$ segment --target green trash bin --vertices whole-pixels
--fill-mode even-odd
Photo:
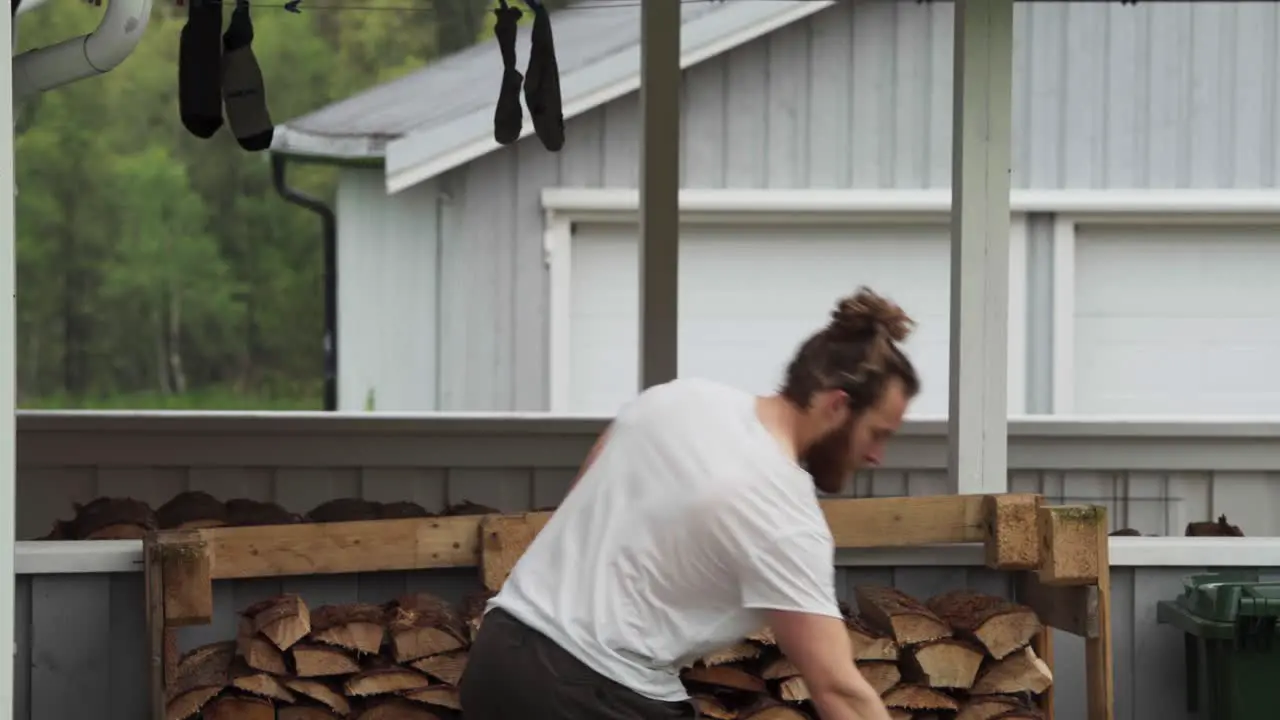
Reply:
[[[1259,720],[1280,715],[1280,630],[1280,582],[1260,582],[1256,573],[1230,572],[1192,575],[1185,578],[1183,594],[1173,601],[1160,601],[1157,606],[1157,622],[1176,627],[1184,632],[1187,675],[1186,679],[1187,707],[1197,720]]]

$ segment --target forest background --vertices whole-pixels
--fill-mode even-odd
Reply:
[[[322,409],[323,359],[322,244],[318,217],[281,199],[272,185],[269,154],[243,152],[225,128],[210,140],[195,139],[179,122],[177,100],[177,42],[188,8],[157,0],[141,46],[116,70],[44,93],[16,108],[18,402],[22,408],[232,409]],[[491,37],[493,0],[319,0],[302,3],[301,15],[284,11],[282,2],[253,3],[254,51],[262,68],[272,117],[278,124],[421,68],[435,59]],[[104,7],[61,0],[18,18],[19,52],[90,32],[99,23]],[[330,167],[292,163],[288,181],[298,189],[332,203],[337,171]]]

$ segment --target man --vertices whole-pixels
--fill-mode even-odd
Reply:
[[[624,408],[592,449],[574,487],[518,563],[486,614],[460,688],[468,720],[621,719],[695,718],[678,671],[703,654],[726,646],[767,625],[803,677],[822,720],[889,720],[884,704],[856,668],[834,590],[833,541],[815,490],[839,492],[852,470],[879,463],[885,443],[900,426],[907,404],[919,391],[918,375],[897,345],[909,334],[911,321],[897,306],[864,288],[839,302],[828,325],[804,342],[788,366],[780,393],[762,398],[706,380],[681,379],[646,390]]]

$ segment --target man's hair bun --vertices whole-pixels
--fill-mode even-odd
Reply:
[[[878,336],[896,342],[902,342],[909,336],[914,326],[914,321],[895,303],[863,286],[855,294],[841,299],[831,314],[831,320],[827,330],[828,337],[840,342],[870,341]]]

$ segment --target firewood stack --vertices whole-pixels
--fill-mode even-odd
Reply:
[[[166,720],[201,718],[210,720],[325,720],[348,718],[355,720],[444,720],[459,716],[458,686],[486,596],[470,598],[461,614],[438,597],[423,593],[401,598],[385,605],[357,603],[309,608],[298,595],[287,594],[255,604],[243,610],[236,639],[198,647],[177,660],[166,695]]]
[[[846,614],[846,625],[858,668],[889,706],[893,720],[1043,720],[1034,698],[1052,686],[1051,671],[1029,646],[1042,627],[1033,610],[999,598],[966,590],[952,591],[922,603],[895,589],[886,587],[861,587],[856,592],[859,615]],[[681,675],[702,715],[715,720],[803,720],[816,717],[809,701],[809,693],[798,671],[780,652],[769,629],[763,629],[738,644],[704,657]]]
[[[67,521],[56,521],[53,529],[44,540],[143,539],[149,531],[177,529],[187,530],[228,526],[255,526],[294,524],[304,522],[341,522],[384,519],[400,519],[435,515],[416,503],[405,501],[384,503],[355,498],[342,498],[325,502],[300,517],[275,503],[238,498],[223,502],[202,491],[188,491],[179,494],[153,511],[147,503],[131,498],[98,498],[84,505],[73,504],[74,517]],[[497,509],[465,500],[448,507],[438,515],[446,516],[496,514]]]

